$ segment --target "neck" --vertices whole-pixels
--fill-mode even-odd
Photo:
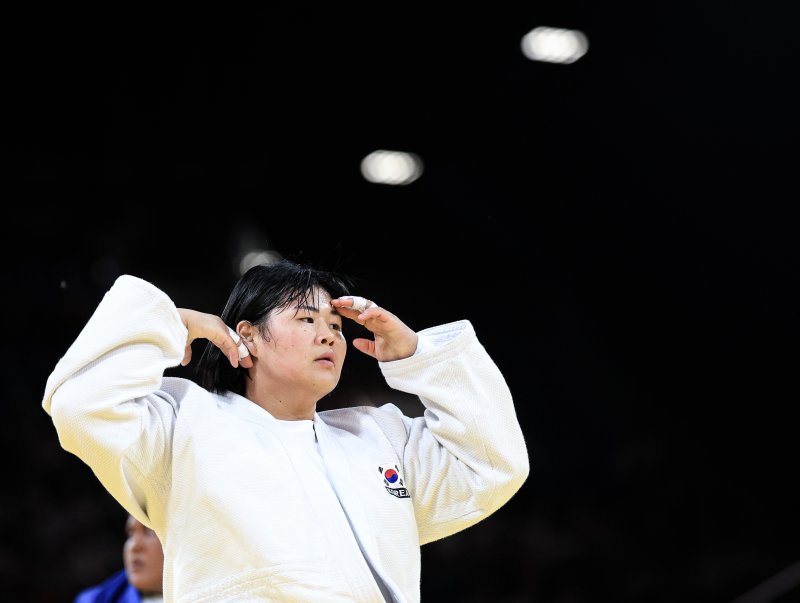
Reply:
[[[280,420],[313,420],[314,414],[316,410],[316,398],[308,398],[304,399],[290,396],[275,395],[271,393],[262,391],[257,391],[255,387],[248,387],[245,397],[268,412],[274,417]]]

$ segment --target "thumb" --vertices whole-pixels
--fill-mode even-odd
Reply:
[[[360,351],[374,358],[376,357],[375,348],[375,342],[371,340],[364,338],[357,338],[352,340],[353,346]]]
[[[190,363],[192,356],[192,351],[191,344],[187,344],[185,348],[185,351],[184,356],[181,362],[181,365],[184,366],[188,365]]]

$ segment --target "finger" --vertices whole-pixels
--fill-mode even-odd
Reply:
[[[342,310],[346,310],[352,312],[357,312],[359,304],[355,296],[343,296],[339,298],[332,300],[331,304],[338,309]],[[364,299],[363,297],[358,299]]]
[[[381,317],[385,319],[388,318],[388,314],[384,309],[374,304],[371,306],[367,307],[364,311],[359,314],[358,318],[366,317],[369,318],[374,318]]]
[[[192,349],[190,344],[188,344],[187,346],[186,344],[184,356],[181,362],[182,367],[183,366],[187,366],[191,361],[192,355]]]
[[[239,361],[249,356],[249,351],[244,341],[239,334],[235,332],[232,328],[228,327],[228,331],[230,336],[234,343],[237,347],[237,354]]]
[[[379,308],[379,306],[373,301],[360,296],[343,296],[335,300],[332,300],[332,305],[337,308],[353,312],[360,318],[367,310],[374,308]]]
[[[244,368],[253,368],[253,360],[243,338],[231,328],[227,326],[230,338],[236,346],[237,353],[238,365]]]
[[[229,334],[223,331],[215,331],[212,337],[207,338],[229,359],[229,361],[235,369],[238,365],[239,355],[236,342]]]
[[[373,306],[357,316],[354,320],[372,332],[376,334],[382,333],[391,326],[393,315],[384,309],[377,306]]]
[[[352,341],[353,346],[360,351],[376,359],[375,342],[371,340],[364,338],[357,338]]]

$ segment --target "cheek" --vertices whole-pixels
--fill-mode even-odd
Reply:
[[[271,346],[259,358],[262,363],[262,368],[271,374],[285,376],[294,375],[301,367],[299,348],[294,345],[289,345],[285,342],[282,344]]]
[[[279,364],[283,363],[292,364],[292,359],[299,354],[300,346],[293,342],[292,341],[284,340],[270,349],[270,355],[273,361],[274,362]]]
[[[163,552],[160,547],[159,543],[153,543],[153,545],[148,547],[148,554],[150,559],[154,562],[159,562],[163,561]]]
[[[310,329],[306,329],[298,332],[296,331],[288,335],[284,335],[274,340],[271,350],[278,357],[308,353],[314,342],[314,332]]]

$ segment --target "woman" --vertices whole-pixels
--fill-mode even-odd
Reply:
[[[332,273],[286,261],[252,268],[236,284],[220,317],[176,306],[165,293],[151,284],[128,274],[119,277],[49,378],[42,405],[52,418],[63,447],[88,463],[111,494],[132,514],[158,533],[165,550],[164,600],[197,603],[205,601],[418,601],[420,597],[420,545],[463,530],[492,514],[515,494],[528,475],[527,451],[507,383],[465,319],[415,333],[394,314],[363,298],[350,296],[346,280]],[[351,345],[376,359],[389,387],[419,396],[426,410],[423,417],[408,418],[394,404],[317,411],[316,404],[337,386],[347,350],[343,323],[349,319],[363,325],[375,338],[356,338]],[[199,363],[199,382],[162,375],[166,368],[191,362],[191,342],[200,337],[209,341]]]

